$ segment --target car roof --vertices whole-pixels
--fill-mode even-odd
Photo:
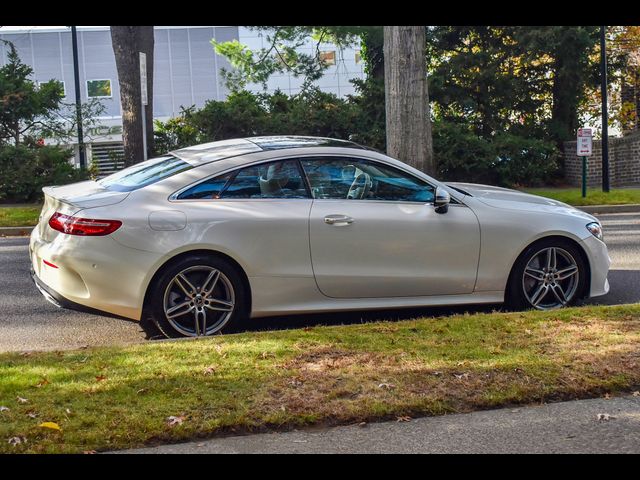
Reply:
[[[173,155],[195,166],[237,156],[264,151],[283,150],[298,148],[321,147],[332,147],[349,148],[361,150],[369,150],[368,148],[350,141],[324,137],[302,136],[291,136],[261,136],[224,140],[187,147],[170,152]]]

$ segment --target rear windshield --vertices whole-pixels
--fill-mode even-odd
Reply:
[[[193,168],[193,166],[183,160],[173,156],[164,156],[162,157],[154,158],[127,168],[103,178],[97,182],[102,187],[112,191],[126,192],[135,190],[157,182],[176,174]]]

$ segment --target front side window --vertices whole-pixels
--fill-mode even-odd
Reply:
[[[132,191],[162,180],[176,174],[193,168],[190,164],[174,156],[164,156],[162,157],[154,158],[127,168],[97,181],[98,184],[109,190],[125,192]]]
[[[415,177],[398,169],[377,163],[356,159],[340,157],[325,157],[300,160],[309,181],[313,198],[322,199],[371,200],[420,202],[428,203],[434,201],[434,187]]]
[[[296,160],[273,162],[251,166],[206,180],[178,195],[177,199],[249,199],[272,198],[309,198],[297,161]]]

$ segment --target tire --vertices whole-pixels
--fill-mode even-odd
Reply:
[[[206,336],[237,331],[248,317],[248,293],[241,274],[236,266],[224,258],[205,255],[191,255],[179,259],[165,267],[151,287],[146,310],[152,322],[165,337],[172,338]]]
[[[589,270],[582,251],[572,242],[558,238],[542,239],[528,247],[518,258],[512,269],[509,279],[506,298],[506,303],[509,307],[517,310],[530,309],[549,310],[573,305],[584,296],[588,283],[587,277]],[[553,257],[552,248],[555,252],[555,268],[549,268],[549,255],[551,255],[551,267],[553,267]]]

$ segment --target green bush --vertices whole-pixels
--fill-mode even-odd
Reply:
[[[77,170],[69,162],[70,150],[55,146],[28,147],[24,145],[16,146],[6,146],[0,147],[0,201],[14,203],[39,201],[43,195],[41,190],[43,186],[68,184],[88,178],[87,173]]]
[[[182,110],[181,115],[166,122],[156,122],[156,152],[161,154],[171,150],[191,145],[224,139],[262,135],[308,135],[348,139],[384,152],[385,146],[385,125],[384,86],[382,82],[354,81],[358,94],[343,99],[317,89],[312,89],[290,96],[278,91],[272,94],[259,94],[243,91],[230,94],[226,101],[208,101],[202,109],[191,107]],[[451,181],[465,181],[509,186],[520,185],[533,186],[542,185],[558,172],[556,147],[552,143],[527,137],[525,133],[499,133],[488,139],[476,135],[468,125],[439,119],[433,126],[434,153],[440,178]]]
[[[434,153],[438,167],[439,178],[448,181],[464,181],[474,183],[482,183],[505,186],[537,186],[547,184],[549,179],[558,173],[558,150],[552,142],[528,138],[505,132],[498,133],[488,140],[475,134],[464,125],[445,121],[438,121],[433,124],[433,135]]]
[[[266,135],[308,135],[348,139],[353,133],[357,112],[353,104],[334,95],[315,89],[310,89],[301,93],[290,96],[278,91],[273,94],[255,93],[244,91],[231,93],[226,101],[208,101],[202,109],[197,110],[193,107],[183,108],[180,116],[165,122],[156,122],[156,150],[159,154],[193,144],[233,138]]]

